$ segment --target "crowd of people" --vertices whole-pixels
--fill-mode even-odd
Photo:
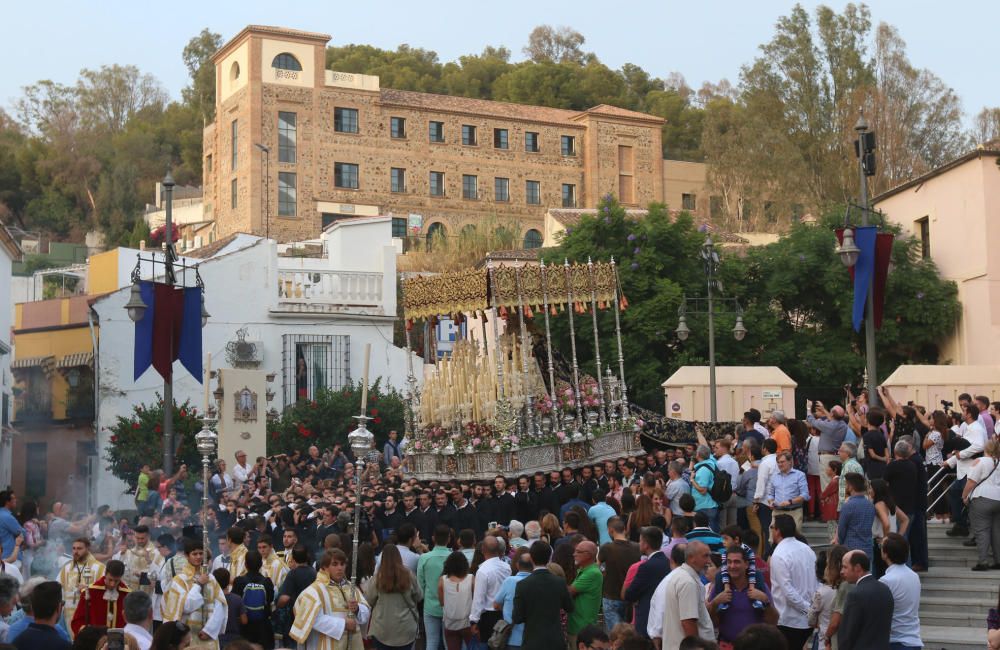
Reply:
[[[210,505],[201,509],[202,486],[182,467],[171,477],[144,466],[135,491],[137,515],[104,508],[77,517],[61,502],[46,516],[8,490],[0,494],[0,641],[16,648],[301,648],[309,650],[484,650],[599,650],[900,648],[921,648],[918,572],[927,570],[927,523],[950,521],[952,536],[972,535],[981,557],[974,571],[1000,569],[1000,449],[997,437],[997,406],[963,394],[954,413],[899,405],[881,388],[882,407],[868,406],[863,395],[831,408],[810,401],[805,421],[750,410],[732,435],[626,458],[514,477],[496,476],[492,482],[420,481],[406,474],[406,442],[392,433],[380,456],[360,472],[349,451],[337,446],[255,460],[238,451],[231,468],[220,458],[209,483]],[[828,539],[810,540],[823,548],[817,553],[802,534],[804,520],[827,522]],[[951,469],[954,479],[937,484],[932,478]],[[1000,648],[1000,630],[989,637]]]

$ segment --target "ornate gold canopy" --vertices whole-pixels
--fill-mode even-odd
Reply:
[[[425,318],[445,314],[486,310],[493,306],[489,274],[493,272],[497,306],[510,308],[522,305],[540,309],[546,302],[550,305],[585,303],[596,300],[601,308],[615,299],[616,270],[612,263],[599,263],[546,266],[501,266],[407,279],[403,281],[403,305],[406,319]],[[572,296],[567,290],[567,284],[572,290]]]

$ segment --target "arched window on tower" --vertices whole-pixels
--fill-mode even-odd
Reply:
[[[302,71],[302,66],[296,57],[289,53],[286,52],[276,55],[272,62],[272,67],[274,68],[292,71]]]

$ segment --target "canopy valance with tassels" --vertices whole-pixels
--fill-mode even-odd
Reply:
[[[573,303],[578,311],[584,311],[591,300],[596,300],[599,308],[607,308],[616,298],[617,273],[614,263],[597,262],[589,264],[543,266],[502,266],[419,277],[403,280],[403,303],[405,319],[409,320],[470,311],[483,311],[492,307],[492,287],[495,287],[497,306],[507,308],[523,306],[540,310],[544,304],[561,305]],[[620,287],[617,293],[625,306]]]

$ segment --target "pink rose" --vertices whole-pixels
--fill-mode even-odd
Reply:
[[[560,431],[556,433],[556,437],[560,440],[561,440],[565,439],[566,435],[564,431]]]
[[[420,441],[416,441],[414,445],[415,449],[420,450],[422,449],[422,442]]]
[[[479,446],[482,442],[482,441],[479,437],[475,437],[472,441],[473,446]]]

